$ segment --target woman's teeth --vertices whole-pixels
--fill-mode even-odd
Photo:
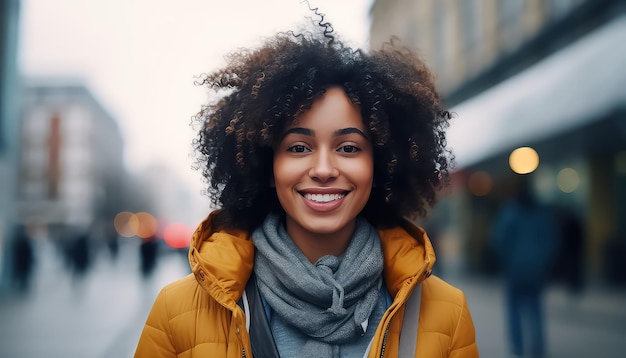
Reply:
[[[305,194],[305,198],[312,201],[324,203],[340,199],[346,196],[344,195],[346,194]]]

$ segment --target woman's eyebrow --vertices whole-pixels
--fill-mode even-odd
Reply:
[[[345,128],[337,130],[334,133],[335,136],[341,136],[351,134],[358,134],[362,136],[366,139],[368,139],[368,136],[362,131],[357,128],[353,127],[347,127],[349,128]]]
[[[285,137],[290,134],[299,134],[314,137],[316,133],[312,130],[307,128],[299,127],[295,127],[287,130],[281,135],[281,141]],[[362,131],[357,128],[352,127],[345,128],[339,129],[334,132],[334,136],[336,137],[351,134],[358,134],[362,136],[366,139],[369,137]]]
[[[295,127],[287,130],[282,134],[281,139],[281,140],[285,138],[287,135],[292,134],[299,134],[309,136],[315,136],[315,132],[313,130],[306,128],[299,127]]]

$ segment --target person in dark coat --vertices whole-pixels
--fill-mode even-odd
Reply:
[[[515,356],[542,357],[545,353],[545,340],[542,304],[544,289],[552,275],[552,267],[557,259],[559,236],[558,224],[551,210],[537,201],[530,188],[529,178],[522,177],[521,186],[514,199],[504,204],[497,215],[492,235],[492,244],[504,274],[508,330],[511,352]]]
[[[12,247],[13,253],[13,268],[12,272],[14,285],[18,291],[24,292],[29,289],[35,259],[34,254],[34,249],[30,238],[26,230],[25,226],[21,225],[16,228]]]
[[[144,278],[148,278],[153,272],[156,266],[157,261],[158,247],[157,238],[153,234],[153,236],[143,239],[141,245],[140,244],[141,273]]]

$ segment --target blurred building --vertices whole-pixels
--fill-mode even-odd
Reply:
[[[15,214],[13,205],[15,196],[17,178],[16,174],[18,146],[18,104],[20,83],[17,68],[17,55],[19,4],[19,0],[2,0],[0,4],[0,291],[2,291],[8,279],[9,256],[7,252],[9,241],[14,229]]]
[[[126,175],[123,158],[124,142],[116,121],[80,80],[67,78],[44,79],[25,79],[21,112],[21,143],[19,165],[18,206],[18,220],[37,224],[46,231],[47,236],[54,240],[98,227],[112,227],[113,218],[121,210],[125,199],[124,186]]]
[[[539,155],[539,166],[530,174],[535,194],[547,204],[580,220],[583,237],[583,261],[585,276],[626,283],[626,93],[623,86],[626,81],[626,51],[622,45],[626,32],[626,0],[538,0],[518,1],[496,0],[376,0],[371,9],[370,46],[375,49],[395,35],[406,45],[416,49],[434,71],[446,105],[454,114],[448,137],[457,162],[451,190],[435,214],[445,228],[445,234],[463,254],[465,268],[488,273],[493,267],[487,244],[492,219],[499,205],[510,196],[515,187],[516,176],[509,165],[509,154],[518,147],[532,147]]]
[[[138,175],[141,179],[141,184],[150,195],[149,205],[152,209],[154,215],[166,223],[171,222],[175,222],[184,224],[194,228],[212,211],[209,198],[199,189],[194,190],[179,177],[178,173],[174,172],[170,167],[162,164],[154,164],[143,169]]]

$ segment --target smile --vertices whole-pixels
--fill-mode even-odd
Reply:
[[[325,203],[335,201],[343,198],[347,195],[345,193],[339,194],[312,194],[306,193],[302,195],[308,200],[309,200],[320,203]]]

